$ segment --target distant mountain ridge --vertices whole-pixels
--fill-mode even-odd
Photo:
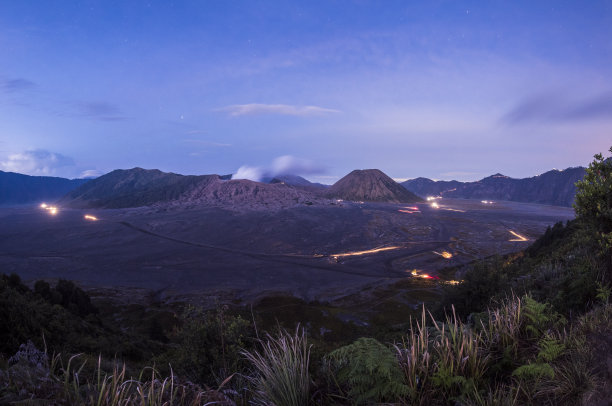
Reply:
[[[368,169],[364,170],[355,170],[350,173],[341,179],[324,192],[326,197],[355,201],[383,202],[400,203],[410,203],[422,201],[422,199],[404,188],[388,176],[378,169]]]
[[[231,180],[226,176],[212,175],[183,175],[139,168],[125,170],[115,170],[90,182],[70,192],[59,201],[61,205],[77,208],[121,208],[151,206],[186,207],[201,206],[222,206],[230,208],[248,208],[283,207],[315,201],[318,197],[310,192],[282,183],[270,184],[246,180]]]
[[[139,168],[113,171],[96,179],[68,179],[48,177],[37,177],[0,171],[0,204],[6,205],[58,200],[60,205],[77,208],[121,208],[151,206],[219,206],[231,208],[279,208],[303,204],[326,203],[331,199],[358,201],[399,203],[413,203],[431,195],[454,198],[506,200],[565,206],[571,206],[576,192],[575,182],[583,178],[586,169],[579,167],[561,171],[553,170],[531,178],[515,179],[498,173],[475,182],[435,181],[425,178],[415,178],[399,184],[378,169],[354,170],[331,186],[313,183],[297,175],[280,175],[262,182],[243,180],[230,180],[231,176],[207,175],[183,175]]]
[[[309,181],[301,176],[295,175],[285,174],[287,175],[277,175],[271,179],[267,180],[267,183],[275,184],[276,183],[282,183],[294,186],[311,190],[317,190],[325,189],[329,187],[329,185],[324,185],[320,183],[314,183]]]
[[[121,208],[151,206],[182,207],[209,206],[219,206],[234,209],[252,209],[289,207],[297,205],[320,203],[327,204],[333,199],[360,201],[406,203],[421,201],[419,197],[410,192],[379,170],[355,170],[330,187],[312,183],[301,177],[293,175],[277,176],[266,183],[247,180],[233,180],[217,175],[183,175],[139,168],[124,170],[116,170],[89,182],[67,193],[58,203],[64,206],[78,208]]]
[[[155,169],[150,170],[138,168],[124,170],[120,169],[113,171],[75,189],[68,193],[60,200],[59,204],[77,208],[97,207],[102,208],[118,208],[147,206],[155,203],[177,199],[187,190],[202,182],[207,183],[220,177],[216,175],[183,175],[168,173]]]
[[[34,203],[45,201],[53,201],[63,196],[74,189],[89,181],[89,179],[69,179],[57,177],[43,176],[33,176],[10,172],[0,171],[0,205],[12,205]]]
[[[585,167],[576,167],[563,170],[552,170],[533,177],[520,179],[512,178],[498,173],[474,182],[444,181],[435,181],[425,178],[417,178],[403,182],[402,186],[408,190],[422,197],[433,196],[440,196],[452,198],[481,199],[506,200],[513,201],[546,204],[561,206],[572,206],[576,191],[575,183],[583,178],[585,173]]]

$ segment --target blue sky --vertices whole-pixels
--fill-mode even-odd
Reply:
[[[612,143],[612,1],[567,2],[558,1],[303,1],[160,1],[0,1],[0,169],[32,174],[76,177],[138,166],[186,174],[237,173],[250,177],[284,170],[329,184],[356,168],[378,168],[395,178],[428,177],[438,179],[475,180],[499,171],[514,178],[532,176],[550,169],[589,164],[593,154],[607,151]]]

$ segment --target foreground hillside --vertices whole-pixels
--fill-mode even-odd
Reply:
[[[518,179],[508,177],[501,174],[496,174],[475,182],[441,181],[435,181],[425,178],[418,178],[409,180],[402,183],[405,188],[422,197],[437,196],[472,199],[503,200],[526,202],[563,206],[571,206],[574,201],[576,190],[575,183],[584,177],[585,169],[581,167],[569,168],[562,171],[554,170],[530,178]]]
[[[42,176],[32,176],[9,172],[0,171],[0,205],[12,205],[33,203],[37,203],[58,199],[79,186],[89,181],[88,179],[68,179],[56,177]]]

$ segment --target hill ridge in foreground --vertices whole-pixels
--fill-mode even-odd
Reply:
[[[410,203],[422,201],[422,199],[406,189],[378,169],[367,169],[363,170],[354,170],[350,173],[331,186],[325,195],[329,197],[355,201],[383,202],[396,203]]]

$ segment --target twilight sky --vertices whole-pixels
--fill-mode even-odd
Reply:
[[[186,174],[233,173],[243,177],[287,171],[303,175],[310,180],[331,183],[355,168],[378,168],[397,179],[424,176],[437,179],[476,180],[499,171],[511,177],[529,177],[550,169],[589,164],[594,153],[607,151],[612,145],[612,1],[333,1],[109,1],[22,1],[0,1],[0,170],[39,175],[78,177],[138,166]]]

